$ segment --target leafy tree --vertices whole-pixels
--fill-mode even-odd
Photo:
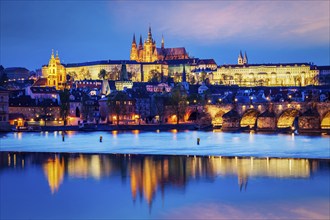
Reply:
[[[90,121],[93,119],[94,115],[94,100],[91,100],[89,96],[86,94],[85,93],[82,97],[81,106],[81,113],[83,120]]]
[[[162,74],[157,70],[153,69],[155,70],[151,70],[149,73],[148,78],[148,82],[152,82],[156,83],[161,82],[162,78]]]
[[[206,78],[207,73],[204,71],[202,71],[200,75],[200,82],[204,82]]]
[[[185,89],[180,86],[182,85],[178,84],[172,89],[171,93],[170,100],[169,99],[171,108],[173,114],[175,114],[177,118],[177,124],[179,124],[180,119],[182,119],[185,113],[187,105],[187,94]]]
[[[161,124],[163,120],[165,111],[165,102],[167,98],[165,94],[159,93],[157,95],[157,93],[153,95],[153,104],[155,112],[154,113],[159,116],[159,123]]]
[[[74,71],[70,72],[68,72],[67,75],[69,75],[71,80],[73,81],[77,79],[79,79],[79,78],[76,72]]]
[[[118,80],[119,78],[119,76],[121,71],[116,65],[115,67],[111,69],[112,70],[108,73],[109,75],[109,79],[112,80]]]
[[[62,90],[64,91],[60,91],[60,98],[61,102],[60,109],[60,114],[64,121],[64,125],[66,125],[66,119],[69,114],[70,108],[70,98],[69,100],[70,95],[70,91],[67,89]]]
[[[106,70],[102,69],[101,69],[98,75],[99,78],[105,80],[107,78],[107,74]]]
[[[6,80],[7,82],[8,79],[6,72],[5,74],[4,68],[1,64],[0,66],[0,86],[3,86]]]
[[[174,75],[174,82],[178,83],[181,82],[181,76],[182,74],[178,72],[177,71]]]
[[[196,80],[194,76],[193,75],[189,77],[189,83],[191,84],[195,84],[196,82]]]

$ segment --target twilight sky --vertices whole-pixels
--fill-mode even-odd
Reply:
[[[0,63],[5,67],[20,66],[33,70],[47,64],[51,53],[51,49],[58,50],[61,62],[68,63],[113,59],[129,59],[130,50],[133,33],[146,39],[149,24],[151,25],[153,36],[159,48],[162,35],[165,39],[165,47],[185,47],[190,56],[201,58],[214,58],[218,65],[236,63],[239,51],[247,51],[249,63],[260,63],[313,62],[318,65],[330,65],[330,0],[316,1],[178,1],[78,1],[14,1],[0,0]]]

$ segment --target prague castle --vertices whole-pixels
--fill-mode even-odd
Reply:
[[[130,60],[105,60],[90,62],[66,64],[61,64],[58,52],[55,57],[53,50],[48,65],[44,65],[42,68],[43,77],[47,79],[47,86],[53,86],[57,89],[64,89],[67,75],[76,80],[92,79],[93,80],[100,79],[99,74],[102,69],[106,70],[107,80],[119,80],[122,66],[125,65],[128,75],[128,80],[135,82],[147,82],[155,78],[155,73],[158,78],[160,74],[162,79],[173,78],[175,82],[179,82],[186,81],[192,84],[201,83],[207,80],[210,84],[225,85],[252,86],[297,86],[318,85],[319,70],[316,66],[309,63],[290,63],[268,64],[249,64],[247,53],[239,52],[236,64],[217,65],[213,59],[208,59],[190,58],[184,47],[174,48],[165,48],[164,38],[162,37],[161,47],[157,48],[156,43],[152,36],[151,29],[149,26],[148,36],[142,45],[142,36],[140,36],[139,46],[136,44],[135,33],[133,37],[130,54]]]
[[[140,34],[140,39],[138,47],[136,44],[135,35],[134,33],[133,38],[130,55],[130,60],[134,60],[140,62],[150,62],[167,60],[184,59],[188,59],[189,57],[184,47],[176,48],[165,48],[164,44],[164,39],[162,36],[161,48],[156,48],[156,42],[153,40],[151,31],[151,27],[149,27],[149,29],[148,36],[143,45],[142,44],[142,37]]]
[[[217,71],[213,73],[212,81],[216,84],[230,85],[249,86],[297,86],[318,85],[318,77],[319,71],[316,66],[312,65],[308,63],[289,63],[267,64],[249,64],[246,51],[243,58],[241,51],[238,57],[238,63],[230,65],[224,65],[218,66]]]

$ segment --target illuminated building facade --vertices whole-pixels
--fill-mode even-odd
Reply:
[[[46,78],[47,78],[47,85],[51,87],[56,87],[57,91],[58,90],[64,89],[66,81],[66,71],[64,66],[60,63],[60,59],[58,55],[58,51],[56,54],[56,57],[54,57],[54,51],[52,51],[51,58],[50,58],[48,66],[43,66],[42,71],[43,76]]]
[[[225,65],[219,66],[216,72],[214,72],[212,83],[215,84],[234,85],[245,86],[297,86],[318,85],[318,79],[319,71],[315,66],[308,63],[290,63],[268,64],[248,64],[248,59],[246,53],[243,58],[240,51],[238,58],[238,65]]]
[[[184,47],[174,48],[165,48],[164,38],[162,36],[161,48],[156,48],[156,43],[154,39],[152,38],[151,27],[149,27],[148,36],[143,45],[142,44],[142,36],[140,36],[140,38],[139,45],[136,44],[135,35],[134,33],[133,38],[130,55],[130,60],[134,60],[140,62],[151,62],[167,60],[184,59],[188,59],[189,57]]]

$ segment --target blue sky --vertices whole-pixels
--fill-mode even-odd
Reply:
[[[159,47],[162,33],[165,39],[165,47],[185,47],[190,56],[201,58],[214,58],[218,65],[237,62],[237,56],[240,50],[247,51],[250,63],[313,62],[318,65],[330,65],[330,1],[186,1],[55,1],[1,1],[0,16],[0,62],[4,67],[21,66],[33,70],[47,64],[52,50],[58,50],[62,62],[69,63],[113,59],[129,59],[129,55],[133,32],[146,38],[149,24],[151,25],[153,36]]]

